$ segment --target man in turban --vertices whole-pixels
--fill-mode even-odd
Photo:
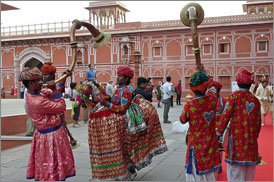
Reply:
[[[33,138],[27,172],[27,179],[33,179],[41,181],[57,181],[64,180],[68,177],[74,176],[76,175],[73,155],[67,136],[59,114],[63,113],[66,109],[65,101],[62,97],[52,100],[57,92],[49,89],[43,89],[41,92],[42,84],[42,74],[38,68],[31,69],[26,69],[21,72],[18,79],[23,82],[24,86],[29,90],[26,94],[26,99],[29,110],[29,114],[36,128]],[[55,83],[51,82],[49,88],[55,87]]]
[[[219,170],[221,166],[220,156],[218,148],[218,143],[217,136],[215,131],[216,127],[216,112],[217,96],[216,87],[212,81],[209,82],[209,78],[207,73],[203,71],[197,71],[192,74],[189,82],[190,88],[195,95],[194,99],[186,103],[180,117],[180,121],[184,124],[189,122],[189,127],[187,139],[188,141],[187,147],[186,162],[186,181],[216,181],[217,175]],[[207,94],[205,93],[209,87]]]
[[[152,163],[152,157],[163,153],[167,151],[167,147],[162,130],[158,114],[156,108],[147,100],[143,97],[139,97],[137,96],[132,99],[132,94],[128,87],[130,80],[134,77],[134,73],[128,66],[120,66],[117,71],[117,82],[118,86],[111,98],[111,103],[102,98],[100,103],[105,106],[104,110],[90,114],[89,126],[89,135],[90,157],[93,180],[99,179],[100,180],[127,180],[125,181],[133,180],[137,174],[136,169],[138,171]],[[142,120],[147,124],[145,129],[134,134],[128,132],[129,126],[124,124],[130,122],[125,115],[128,116],[129,112],[136,120],[136,127]],[[135,105],[140,106],[133,110],[127,110]],[[104,154],[102,156],[101,154],[103,150]],[[139,117],[144,117],[144,120]]]
[[[255,169],[256,165],[260,162],[258,150],[258,145],[257,141],[261,127],[261,120],[260,103],[258,99],[249,91],[250,87],[253,82],[252,74],[245,69],[237,74],[236,81],[240,89],[230,94],[227,101],[225,106],[224,111],[217,127],[217,135],[221,137],[227,127],[227,135],[228,144],[223,146],[226,153],[224,161],[228,163],[227,168],[227,175],[228,181],[254,181]]]
[[[44,83],[53,83],[55,80],[56,67],[52,65],[52,62],[48,61],[49,62],[45,62],[41,69],[41,70],[43,74],[43,79]],[[58,83],[56,87],[55,86],[50,88],[54,92],[58,92],[54,95],[56,100],[56,98],[60,98],[62,94],[65,90],[64,87],[66,80],[67,79],[63,79],[62,81]],[[80,145],[81,144],[70,135],[70,132],[66,126],[65,127],[65,128],[70,136],[70,143],[72,148],[74,149],[79,147]],[[60,116],[63,124],[65,125],[67,124],[66,122],[64,113],[63,112]]]

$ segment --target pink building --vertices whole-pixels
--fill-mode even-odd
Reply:
[[[85,78],[85,73],[88,69],[88,64],[93,63],[97,74],[97,78],[99,82],[105,83],[109,80],[116,81],[116,70],[121,65],[129,65],[139,76],[151,77],[154,84],[165,80],[165,76],[171,76],[173,84],[177,85],[178,81],[182,79],[183,91],[183,97],[190,91],[187,85],[190,75],[195,70],[195,59],[192,50],[192,41],[190,28],[183,25],[180,20],[149,22],[126,22],[126,8],[121,2],[113,1],[91,2],[87,8],[89,13],[88,21],[103,31],[111,34],[111,40],[103,47],[97,50],[93,48],[93,43],[89,32],[85,29],[77,30],[78,48],[78,60],[73,73],[72,79],[78,83]],[[206,18],[198,27],[199,37],[199,43],[201,50],[201,59],[208,73],[223,84],[222,95],[227,96],[231,91],[231,82],[235,80],[235,75],[244,68],[255,72],[257,80],[261,78],[264,73],[271,83],[273,83],[273,1],[259,2],[248,1],[243,6],[244,15]],[[2,83],[5,88],[20,87],[17,77],[22,68],[36,66],[41,67],[46,60],[52,60],[57,69],[57,79],[67,69],[72,60],[71,49],[69,43],[69,28],[72,22],[61,22],[41,25],[20,26],[7,28],[2,27],[1,40],[1,56],[2,60],[1,65]],[[141,59],[139,63],[134,60],[134,55],[139,51]],[[134,80],[131,85],[135,86]]]

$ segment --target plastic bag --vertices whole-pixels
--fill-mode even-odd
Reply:
[[[186,133],[187,132],[189,127],[189,123],[188,122],[185,124],[183,124],[179,121],[175,121],[177,122],[173,122],[172,125],[172,132],[177,133]]]

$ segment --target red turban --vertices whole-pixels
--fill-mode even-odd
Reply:
[[[222,84],[220,82],[216,81],[211,81],[213,82],[212,85],[218,89],[221,89],[222,88]]]
[[[120,66],[117,71],[117,74],[119,74],[127,76],[131,79],[132,77],[133,79],[134,73],[132,69],[131,69],[127,66]]]
[[[253,74],[246,70],[243,70],[237,74],[236,78],[236,82],[240,84],[251,84],[255,81],[254,80],[252,76]]]
[[[45,62],[41,69],[41,70],[43,74],[47,73],[51,73],[55,74],[56,72],[56,67],[52,65],[52,62]]]

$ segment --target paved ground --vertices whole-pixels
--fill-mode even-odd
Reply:
[[[139,171],[135,181],[185,181],[185,155],[186,151],[185,138],[185,133],[172,133],[172,124],[166,124],[162,122],[163,108],[157,108],[162,124],[162,128],[165,136],[169,151],[153,158],[151,165]],[[25,181],[27,166],[31,144],[28,144],[6,150],[1,152],[1,181],[9,182],[14,181]],[[67,179],[67,181],[75,181],[80,182],[89,181],[91,178],[91,171],[88,150],[88,142],[87,125],[82,122],[82,126],[79,128],[73,128],[72,125],[69,125],[70,130],[75,138],[81,142],[81,146],[73,151],[75,161],[77,176]],[[1,108],[2,114],[10,114],[12,108],[13,113],[24,113],[24,109],[22,104],[22,100],[12,100],[14,101],[1,100]],[[172,122],[177,121],[182,110],[182,106],[176,106],[176,103],[173,108],[170,109],[169,118]]]

